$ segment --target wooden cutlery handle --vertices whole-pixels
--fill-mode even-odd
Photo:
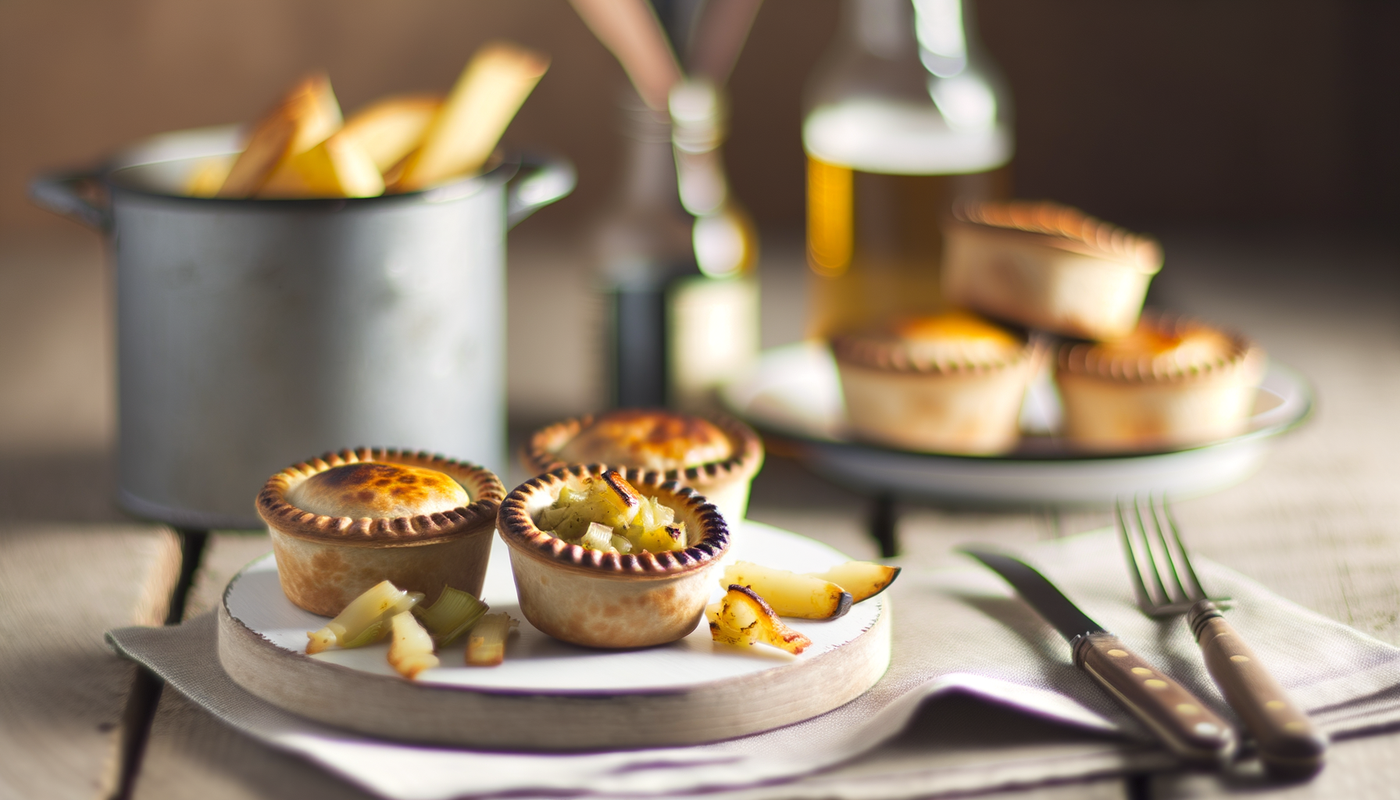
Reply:
[[[1210,601],[1197,602],[1188,613],[1188,622],[1202,652],[1207,669],[1229,704],[1241,718],[1245,726],[1257,741],[1261,759],[1269,772],[1280,776],[1299,777],[1315,773],[1323,767],[1327,740],[1314,727],[1304,712],[1296,705]]]
[[[1117,637],[1104,631],[1077,637],[1074,642],[1074,662],[1106,689],[1126,708],[1148,727],[1177,755],[1193,763],[1218,766],[1228,760],[1236,745],[1235,731],[1182,686],[1128,650]]]

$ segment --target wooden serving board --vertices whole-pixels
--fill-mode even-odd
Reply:
[[[443,666],[422,672],[416,682],[401,678],[386,664],[387,642],[364,648],[305,655],[306,632],[321,628],[327,620],[293,606],[282,593],[271,554],[247,566],[227,585],[219,611],[219,660],[231,678],[253,694],[290,711],[332,725],[381,738],[444,745],[513,750],[572,751],[702,744],[759,732],[815,717],[859,697],[883,675],[890,662],[891,632],[884,594],[856,605],[845,617],[828,621],[784,620],[811,638],[814,644],[798,657],[764,646],[738,647],[714,643],[704,622],[687,637],[667,646],[625,651],[594,650],[557,641],[530,626],[519,610],[505,544],[496,539],[482,597],[494,611],[505,611],[520,622],[519,635],[508,640],[505,664],[494,668],[466,668],[462,643],[439,652]],[[801,572],[823,570],[847,558],[830,547],[792,533],[746,520],[736,538],[735,557]],[[716,571],[714,599],[722,595]]]

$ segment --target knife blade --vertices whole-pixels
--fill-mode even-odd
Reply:
[[[1119,639],[1089,618],[1037,570],[1014,556],[967,544],[957,550],[978,560],[1006,580],[1029,605],[1071,643],[1073,661],[1177,755],[1192,764],[1221,765],[1232,756],[1238,742],[1233,728],[1181,685],[1129,650]]]

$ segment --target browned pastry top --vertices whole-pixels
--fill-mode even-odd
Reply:
[[[725,460],[733,454],[733,446],[728,436],[714,424],[702,418],[656,410],[623,409],[597,416],[558,451],[558,458],[565,463],[590,463],[597,462],[665,471],[700,464]]]
[[[1193,319],[1149,311],[1144,313],[1134,331],[1122,338],[1103,342],[1066,344],[1060,348],[1057,367],[1061,373],[1095,377],[1105,380],[1138,382],[1147,381],[1178,380],[1205,376],[1251,365],[1256,367],[1263,361],[1263,351],[1250,340],[1215,328]]]
[[[838,362],[860,365],[872,369],[930,373],[963,373],[1002,369],[1011,364],[1018,364],[1035,353],[1035,347],[1024,338],[967,311],[953,310],[934,315],[899,321],[886,331],[838,336],[830,343]]]
[[[471,503],[467,491],[448,475],[433,469],[390,463],[362,462],[338,466],[316,474],[287,491],[287,502],[306,511],[331,517],[369,518],[408,517],[444,512]]]
[[[284,534],[307,540],[363,545],[426,543],[460,536],[493,524],[505,491],[496,475],[481,467],[427,453],[387,449],[361,448],[330,453],[292,466],[271,476],[257,497],[257,511],[264,521]]]
[[[954,207],[953,216],[956,223],[999,236],[1021,237],[1048,246],[1094,256],[1121,263],[1147,273],[1156,273],[1162,266],[1162,251],[1156,241],[1149,237],[1134,233],[1092,217],[1077,209],[1049,202],[1009,202],[960,203]]]

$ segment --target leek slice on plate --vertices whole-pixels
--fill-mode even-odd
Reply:
[[[385,579],[350,602],[344,610],[320,630],[308,633],[307,654],[319,653],[334,645],[344,648],[364,646],[380,640],[387,631],[389,626],[382,624],[394,615],[408,611],[418,604],[424,597],[423,593],[402,591]],[[380,623],[376,633],[368,633],[376,624]]]
[[[454,642],[475,625],[489,609],[488,605],[469,593],[450,587],[446,587],[431,607],[415,606],[413,612],[432,637],[438,646],[445,646]]]

